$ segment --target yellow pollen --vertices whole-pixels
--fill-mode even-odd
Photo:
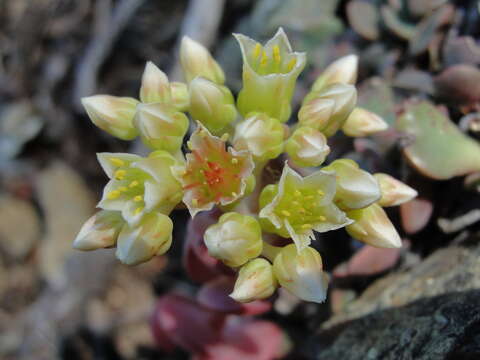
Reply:
[[[308,224],[304,224],[300,227],[303,229],[308,229],[312,228],[312,225],[307,223]]]
[[[121,180],[124,179],[124,178],[127,173],[127,171],[125,170],[117,170],[114,174],[114,175],[117,180]]]
[[[323,196],[324,194],[324,192],[322,190],[318,189],[317,192],[318,195]]]
[[[278,45],[274,45],[273,48],[273,57],[275,62],[280,63],[281,60],[280,49]]]
[[[236,192],[232,192],[231,194],[233,197],[237,197],[237,193]]]
[[[309,196],[305,196],[305,200],[310,200],[314,199],[314,196],[312,195],[307,195]]]
[[[135,202],[139,202],[143,201],[143,197],[140,195],[138,195],[133,198],[133,199]]]
[[[295,190],[294,193],[294,194],[296,197],[300,197],[302,194],[299,190]]]
[[[253,55],[254,59],[257,59],[259,56],[262,50],[262,45],[261,47],[260,43],[256,43],[256,44],[253,51]]]
[[[281,212],[284,216],[289,217],[291,215],[289,211],[285,210],[282,210]]]
[[[326,219],[326,217],[321,215],[321,216],[318,217],[319,221],[325,221]]]
[[[297,201],[295,199],[292,203],[297,206],[298,206],[301,204]]]
[[[134,215],[138,215],[139,213],[143,211],[144,207],[142,206],[137,208],[136,208],[134,212]]]
[[[221,137],[222,142],[223,141],[227,141],[229,137],[229,134],[228,133],[224,133]]]
[[[232,158],[231,161],[231,163],[235,165],[236,164],[238,163],[238,159],[234,158]]]
[[[299,211],[301,214],[305,214],[306,212],[307,211],[303,208],[300,208]]]
[[[260,62],[261,65],[264,66],[266,65],[268,61],[268,57],[265,51],[263,49],[262,56]]]
[[[111,200],[113,200],[119,197],[121,194],[119,190],[112,190],[114,191],[110,191],[107,195],[107,198]]]
[[[124,192],[128,191],[128,188],[124,186],[122,186],[118,188],[119,191]]]
[[[139,185],[139,182],[136,180],[132,181],[129,185],[130,189],[131,188],[135,187]]]
[[[198,206],[198,200],[194,198],[192,200],[192,205],[194,206]]]
[[[290,60],[290,61],[287,65],[287,71],[290,71],[295,67],[296,63],[296,59],[295,57]]]
[[[125,164],[126,163],[122,160],[118,158],[111,158],[109,159],[112,164],[118,167],[124,166]]]

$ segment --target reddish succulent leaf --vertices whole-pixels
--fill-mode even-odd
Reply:
[[[399,206],[400,210],[401,220],[402,226],[406,233],[411,234],[415,233],[423,229],[428,223],[432,214],[433,210],[433,204],[428,200],[420,198],[416,198]]]
[[[476,65],[480,64],[480,48],[472,37],[468,36],[463,36],[457,37],[452,31],[448,36],[445,44],[443,48],[442,54],[443,62],[446,67],[459,64],[467,64]]]
[[[470,109],[474,109],[480,104],[480,71],[475,66],[462,64],[449,67],[434,79],[434,83],[437,96],[455,104],[465,106],[467,111]]]
[[[270,302],[266,301],[254,301],[250,303],[242,304],[232,299],[229,295],[233,291],[235,280],[233,277],[222,276],[209,282],[202,286],[202,287],[197,294],[197,301],[206,307],[219,312],[240,314],[249,315],[255,315],[264,313],[270,310],[271,306]]]
[[[218,343],[225,319],[225,315],[208,309],[188,298],[180,295],[172,294],[161,297],[157,302],[151,323],[152,329],[155,339],[160,347],[167,351],[173,350],[173,345],[177,345],[185,350],[196,353],[203,353],[207,345]]]

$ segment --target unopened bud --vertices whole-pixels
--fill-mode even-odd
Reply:
[[[282,249],[280,253],[275,258],[273,266],[274,274],[280,285],[295,295],[303,300],[320,303],[325,300],[328,286],[328,278],[321,268],[323,268],[321,256],[316,250],[310,247],[305,248],[299,252],[294,244],[290,244]]]
[[[185,133],[188,129],[189,121],[186,115],[178,111],[171,104],[155,103],[149,104],[140,104],[134,120],[135,125],[138,129],[145,145],[154,150],[165,150],[172,153],[176,152],[181,147]]]
[[[270,117],[264,113],[250,113],[248,118],[238,124],[235,129],[235,134],[233,144],[237,150],[247,150],[251,152],[255,161],[264,161],[278,157],[283,150],[284,136],[284,129],[282,124],[276,119]]]
[[[371,135],[385,130],[388,128],[388,124],[380,117],[376,114],[362,108],[356,107],[351,113],[345,122],[342,127],[343,132],[348,136],[355,137],[362,137]]]
[[[336,83],[348,84],[352,85],[356,82],[358,70],[358,56],[351,54],[343,57],[335,61],[329,65],[315,81],[312,87],[312,91],[317,91],[321,90],[327,86]]]
[[[73,246],[75,249],[88,251],[113,246],[116,241],[121,228],[125,223],[119,211],[113,211],[101,210],[85,222],[74,241]]]
[[[200,76],[219,84],[223,84],[225,80],[224,72],[218,64],[213,58],[209,51],[201,44],[193,40],[187,36],[184,36],[181,42],[180,51],[180,61],[185,78],[188,83],[196,77]]]
[[[346,230],[352,237],[369,245],[377,247],[388,248],[397,248],[401,247],[401,239],[394,226],[381,206],[375,203],[363,209],[359,209],[347,212],[348,217],[354,220],[355,222],[346,226]]]
[[[138,226],[132,227],[125,225],[121,231],[118,238],[116,254],[117,258],[123,263],[129,265],[135,265],[149,260],[154,256],[163,254],[171,247],[173,224],[169,217],[158,212],[153,212],[144,216]]]
[[[330,148],[327,144],[327,139],[321,132],[309,127],[300,127],[293,133],[286,143],[285,150],[296,165],[304,167],[321,165],[324,161],[326,157],[330,152]]]
[[[200,121],[213,135],[222,135],[227,126],[235,120],[237,115],[233,96],[228,88],[203,78],[197,77],[189,84],[190,106],[189,111],[193,119]]]
[[[277,287],[277,282],[273,273],[273,268],[269,261],[262,258],[258,258],[248,262],[248,263],[242,266],[239,272],[237,279],[235,283],[233,292],[230,295],[233,299],[239,302],[246,303],[256,300],[267,298],[273,294]]]
[[[231,267],[237,267],[243,265],[249,260],[258,257],[262,250],[261,226],[256,219],[250,216],[232,212],[221,215],[218,223],[210,226],[205,232],[204,236],[204,240],[210,255],[222,261],[227,265]]]
[[[185,83],[177,82],[171,82],[170,85],[172,100],[172,105],[179,111],[187,111],[189,107],[189,93],[187,85]]]
[[[359,168],[358,164],[354,161],[349,159],[338,159],[322,169],[325,170],[335,171],[337,180],[336,184],[335,203],[343,210],[358,209],[366,207],[380,199],[381,195],[379,184],[373,175]]]
[[[155,102],[169,103],[171,100],[171,94],[169,82],[168,78],[164,72],[159,69],[156,65],[149,61],[146,65],[142,78],[140,93],[140,99],[142,103],[157,103]]]
[[[355,87],[351,85],[338,83],[330,85],[318,92],[312,92],[307,95],[301,108],[298,115],[300,124],[306,126],[312,127],[320,131],[329,137],[335,134],[337,130],[341,128],[348,117],[354,108],[357,100],[357,93]]]
[[[377,180],[380,186],[382,196],[378,203],[380,206],[385,207],[396,206],[402,204],[411,200],[418,195],[417,191],[402,182],[387,174],[381,173],[377,173],[373,175]]]
[[[132,98],[126,97],[119,97],[107,95],[94,95],[96,96],[84,97],[81,101],[89,117],[94,124],[101,129],[114,136],[123,140],[132,140],[138,135],[138,131],[134,127],[132,122],[135,114],[138,101]]]

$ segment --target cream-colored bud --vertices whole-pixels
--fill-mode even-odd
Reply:
[[[234,103],[233,96],[228,88],[203,78],[198,77],[191,81],[189,88],[190,104],[189,111],[193,119],[200,121],[213,135],[222,135],[225,131],[226,127],[236,119],[237,113]]]
[[[356,222],[346,226],[346,230],[352,237],[369,245],[377,247],[388,248],[397,248],[401,247],[401,239],[394,226],[381,206],[375,203],[366,208],[347,212],[347,216]]]
[[[380,186],[382,196],[378,203],[380,206],[385,207],[396,206],[402,204],[411,200],[418,195],[417,191],[402,182],[387,174],[381,173],[377,173],[373,175],[377,180]]]
[[[285,149],[291,159],[296,165],[304,167],[321,165],[324,161],[326,157],[330,152],[330,148],[327,144],[327,139],[321,132],[309,127],[300,127],[293,133],[286,143]]]
[[[261,227],[257,220],[251,216],[230,212],[221,216],[218,223],[210,226],[205,232],[204,237],[205,244],[208,249],[210,255],[222,261],[227,265],[233,267],[237,267],[243,265],[249,260],[259,256],[262,250]]]
[[[169,217],[158,212],[153,212],[144,216],[137,227],[131,227],[125,224],[118,237],[116,254],[117,258],[123,263],[129,265],[135,265],[149,260],[154,256],[163,254],[171,247],[173,224]]]
[[[188,129],[189,121],[185,114],[177,111],[171,104],[155,103],[149,104],[140,104],[133,122],[138,130],[145,145],[154,150],[165,150],[174,154],[181,147],[185,133]]]
[[[362,137],[371,135],[385,130],[388,128],[388,124],[380,117],[374,113],[362,108],[357,107],[350,114],[345,122],[342,127],[343,132],[348,136],[355,137]]]
[[[94,124],[101,129],[114,136],[123,140],[132,140],[138,135],[138,131],[134,127],[132,122],[135,114],[138,101],[132,98],[126,97],[119,97],[107,95],[94,95],[96,96],[85,97],[81,99],[81,101],[89,117]]]
[[[234,290],[229,296],[238,302],[247,303],[255,300],[264,299],[272,295],[278,286],[273,271],[272,265],[266,260],[262,258],[257,258],[249,262],[241,267],[236,281],[234,286]]]
[[[380,199],[381,195],[379,184],[373,175],[359,168],[358,164],[354,161],[349,159],[338,159],[322,169],[325,170],[335,171],[336,175],[336,184],[335,203],[343,210],[357,209],[366,207]]]
[[[353,54],[342,57],[329,65],[315,81],[312,87],[312,91],[317,91],[321,90],[327,86],[336,83],[348,84],[352,85],[356,83],[357,78],[358,68],[358,56]]]
[[[73,248],[86,251],[109,247],[114,245],[121,229],[125,222],[122,217],[120,212],[114,211],[101,210],[86,221],[74,241]]]
[[[219,84],[223,84],[225,80],[224,72],[218,64],[213,58],[209,51],[201,44],[193,40],[187,36],[184,36],[181,42],[180,51],[180,61],[185,78],[188,83],[198,76],[200,76]]]
[[[142,78],[140,93],[140,99],[142,103],[157,103],[155,102],[169,103],[171,100],[171,95],[170,86],[168,78],[164,72],[159,69],[156,65],[149,61],[146,65]]]
[[[295,295],[303,300],[320,303],[325,301],[328,285],[328,278],[321,268],[323,268],[321,256],[316,250],[310,247],[305,248],[299,252],[294,244],[290,244],[282,249],[280,253],[275,258],[273,266],[274,274],[280,285]]]
[[[185,83],[177,82],[170,82],[170,86],[172,98],[172,105],[179,111],[187,111],[189,107],[189,93],[187,85]]]
[[[348,117],[354,108],[357,100],[357,92],[353,85],[336,83],[328,86],[319,92],[312,92],[307,95],[301,108],[298,115],[300,124],[306,126],[312,127],[320,131],[329,137],[335,134],[337,130],[341,128]]]
[[[255,161],[264,161],[278,157],[283,150],[284,136],[284,127],[278,120],[270,117],[264,113],[250,113],[247,119],[238,123],[235,129],[235,134],[233,144],[237,150],[247,150],[251,152]]]

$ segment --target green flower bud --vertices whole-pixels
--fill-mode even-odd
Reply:
[[[123,140],[131,140],[138,136],[138,132],[133,125],[133,119],[135,114],[138,101],[132,98],[126,97],[119,97],[107,95],[94,95],[96,96],[84,97],[81,101],[89,117],[94,124],[101,129],[114,136]]]
[[[336,172],[336,186],[335,203],[343,210],[357,209],[366,207],[380,199],[381,195],[380,188],[376,179],[369,173],[359,168],[358,164],[354,161],[349,159],[337,159],[329,165],[323,168],[323,170],[332,171]]]
[[[276,119],[270,117],[266,114],[262,113],[251,113],[245,120],[237,124],[233,141],[235,148],[239,150],[247,150],[251,152],[255,161],[262,162],[278,157],[283,150],[284,136],[284,129],[282,124]]]
[[[185,83],[177,82],[171,82],[170,87],[172,98],[172,105],[179,111],[187,111],[189,107],[189,103],[190,103],[188,87]]]
[[[286,143],[285,148],[286,151],[295,165],[303,167],[318,166],[322,164],[327,156],[330,152],[330,148],[327,144],[327,139],[321,132],[309,127],[300,127],[293,133]]]
[[[355,87],[351,85],[338,83],[330,85],[318,92],[311,92],[305,98],[302,106],[298,114],[299,122],[302,126],[309,126],[320,131],[329,137],[335,134],[337,130],[341,128],[348,117],[354,108],[357,100],[357,93]]]
[[[354,85],[356,81],[357,77],[358,69],[358,55],[348,55],[338,59],[329,65],[315,81],[312,87],[312,91],[319,91],[332,84],[338,83]]]
[[[149,61],[146,65],[142,78],[140,93],[140,99],[142,103],[155,103],[159,102],[164,103],[171,103],[171,95],[170,86],[168,78],[165,73],[160,70],[156,65]]]
[[[293,294],[303,300],[320,303],[325,301],[328,285],[328,276],[322,271],[323,266],[320,254],[313,248],[307,247],[298,252],[295,245],[291,244],[283,248],[279,254],[275,258],[273,266],[274,274],[280,285]]]
[[[105,210],[121,211],[124,219],[132,226],[136,225],[144,214],[155,210],[168,215],[182,199],[183,193],[180,183],[173,177],[171,168],[177,164],[176,158],[164,151],[156,151],[146,158],[131,154],[121,153],[101,153],[97,154],[100,163],[110,180],[105,187],[102,198],[97,206]]]
[[[243,87],[238,96],[237,105],[240,112],[243,116],[247,116],[250,112],[262,112],[285,123],[289,118],[291,113],[291,102],[297,78],[305,66],[306,60],[305,54],[293,52],[287,37],[281,27],[273,38],[263,46],[246,36],[239,34],[234,34],[241,47],[243,62]]]
[[[396,206],[402,204],[411,200],[418,195],[417,191],[402,182],[387,174],[381,173],[377,173],[373,175],[379,183],[381,191],[381,197],[378,203],[380,206],[385,207]]]
[[[186,115],[178,111],[171,104],[157,103],[152,103],[148,104],[141,104],[138,106],[137,113],[134,120],[135,127],[139,130],[143,143],[150,148],[156,150],[165,150],[169,152],[174,153],[180,149],[183,142],[183,138],[188,129],[189,121]]]
[[[157,212],[153,212],[144,216],[138,225],[134,227],[127,225],[124,226],[119,235],[117,243],[116,257],[123,263],[127,265],[136,265],[149,260],[154,256],[163,254],[171,247],[173,224],[169,217],[163,214]]]
[[[379,204],[373,204],[363,209],[353,210],[346,214],[356,222],[345,227],[347,231],[353,238],[372,246],[386,248],[397,248],[401,247],[401,240],[399,235],[383,209]]]
[[[272,295],[278,286],[273,271],[272,265],[266,260],[261,258],[257,258],[248,262],[248,263],[242,266],[240,270],[232,292],[229,296],[239,302],[246,303],[267,298]]]
[[[227,127],[236,119],[237,115],[233,96],[228,88],[203,78],[197,77],[191,81],[189,88],[190,104],[189,111],[193,119],[200,121],[213,135],[222,135]]]
[[[371,135],[385,130],[388,128],[388,124],[379,116],[369,111],[361,108],[356,107],[351,113],[345,122],[342,127],[342,131],[348,136],[355,137],[362,137]]]
[[[187,84],[196,77],[200,76],[218,84],[223,84],[225,80],[224,72],[218,64],[213,58],[208,50],[204,46],[188,37],[189,36],[184,36],[181,42],[180,51],[180,61]]]
[[[101,210],[86,221],[74,241],[73,246],[75,249],[87,251],[110,247],[115,245],[119,233],[125,222],[122,217],[120,212],[116,211],[111,211]]]
[[[210,255],[224,262],[227,266],[236,267],[243,265],[249,260],[257,257],[261,254],[262,246],[261,228],[256,219],[250,216],[232,212],[221,215],[218,223],[210,226],[205,232],[204,237],[204,241]]]
[[[300,251],[309,245],[312,237],[314,238],[313,230],[320,232],[325,232],[343,227],[352,222],[333,202],[335,191],[335,173],[319,170],[305,178],[301,176],[285,164],[278,186],[267,186],[260,196],[261,210],[258,217],[267,219],[272,225],[261,224],[265,230],[272,229],[279,235],[285,237],[291,237]]]

